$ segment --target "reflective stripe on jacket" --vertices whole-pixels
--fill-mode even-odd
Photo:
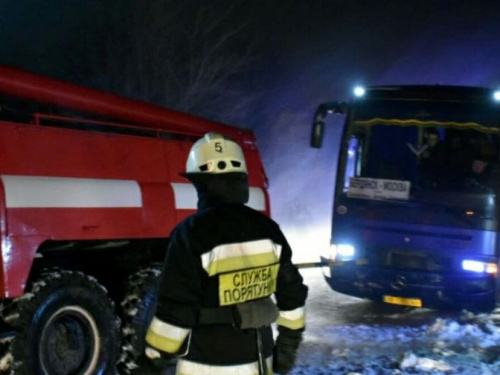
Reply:
[[[256,361],[251,363],[228,366],[221,366],[202,364],[181,359],[179,359],[177,366],[176,375],[259,375],[258,362]],[[268,370],[269,368],[268,375],[273,375],[272,368],[272,356],[266,359]]]
[[[305,312],[303,307],[302,307],[289,311],[280,311],[280,315],[277,322],[278,325],[286,327],[293,330],[303,329],[305,326]]]

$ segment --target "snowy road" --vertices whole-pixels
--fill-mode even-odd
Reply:
[[[500,374],[500,311],[488,315],[448,314],[422,309],[406,311],[380,307],[373,303],[333,292],[324,281],[320,269],[305,269],[301,272],[310,291],[307,306],[307,328],[304,341],[300,350],[297,366],[292,373],[293,375],[306,374],[378,375],[393,374],[452,374],[485,375]]]
[[[309,289],[309,295],[306,307],[307,325],[304,341],[301,346],[296,367],[289,375],[421,375],[425,374],[468,375],[500,375],[500,310],[488,315],[481,315],[441,313],[423,309],[411,309],[407,311],[386,305],[379,305],[363,300],[343,295],[332,291],[324,280],[320,268],[300,270]],[[165,375],[174,375],[174,369],[170,369]]]

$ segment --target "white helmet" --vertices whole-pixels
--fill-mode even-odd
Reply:
[[[186,173],[204,173],[217,174],[235,172],[247,173],[247,169],[243,152],[240,146],[232,140],[226,138],[218,133],[207,133],[192,146],[186,164]]]

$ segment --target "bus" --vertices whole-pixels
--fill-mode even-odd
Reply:
[[[320,257],[325,279],[334,291],[387,304],[444,310],[490,311],[496,306],[499,296],[499,280],[498,275],[500,246],[499,235],[500,201],[500,92],[488,88],[457,86],[406,85],[357,88],[350,102],[331,102],[320,105],[315,115],[311,141],[312,147],[321,147],[326,118],[330,114],[344,115],[344,126],[340,146],[335,185],[331,240],[329,250]]]

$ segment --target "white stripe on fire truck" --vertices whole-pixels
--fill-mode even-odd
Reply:
[[[137,181],[129,180],[117,180],[74,178],[1,175],[4,186],[7,208],[117,208],[142,207],[142,198],[140,186]]]
[[[171,183],[174,191],[175,201],[175,207],[178,209],[189,209],[193,210],[197,209],[197,202],[198,200],[196,190],[192,184],[184,183]],[[266,208],[265,198],[263,190],[260,188],[254,187],[250,187],[249,194],[249,200],[247,206],[259,211],[264,211]]]

